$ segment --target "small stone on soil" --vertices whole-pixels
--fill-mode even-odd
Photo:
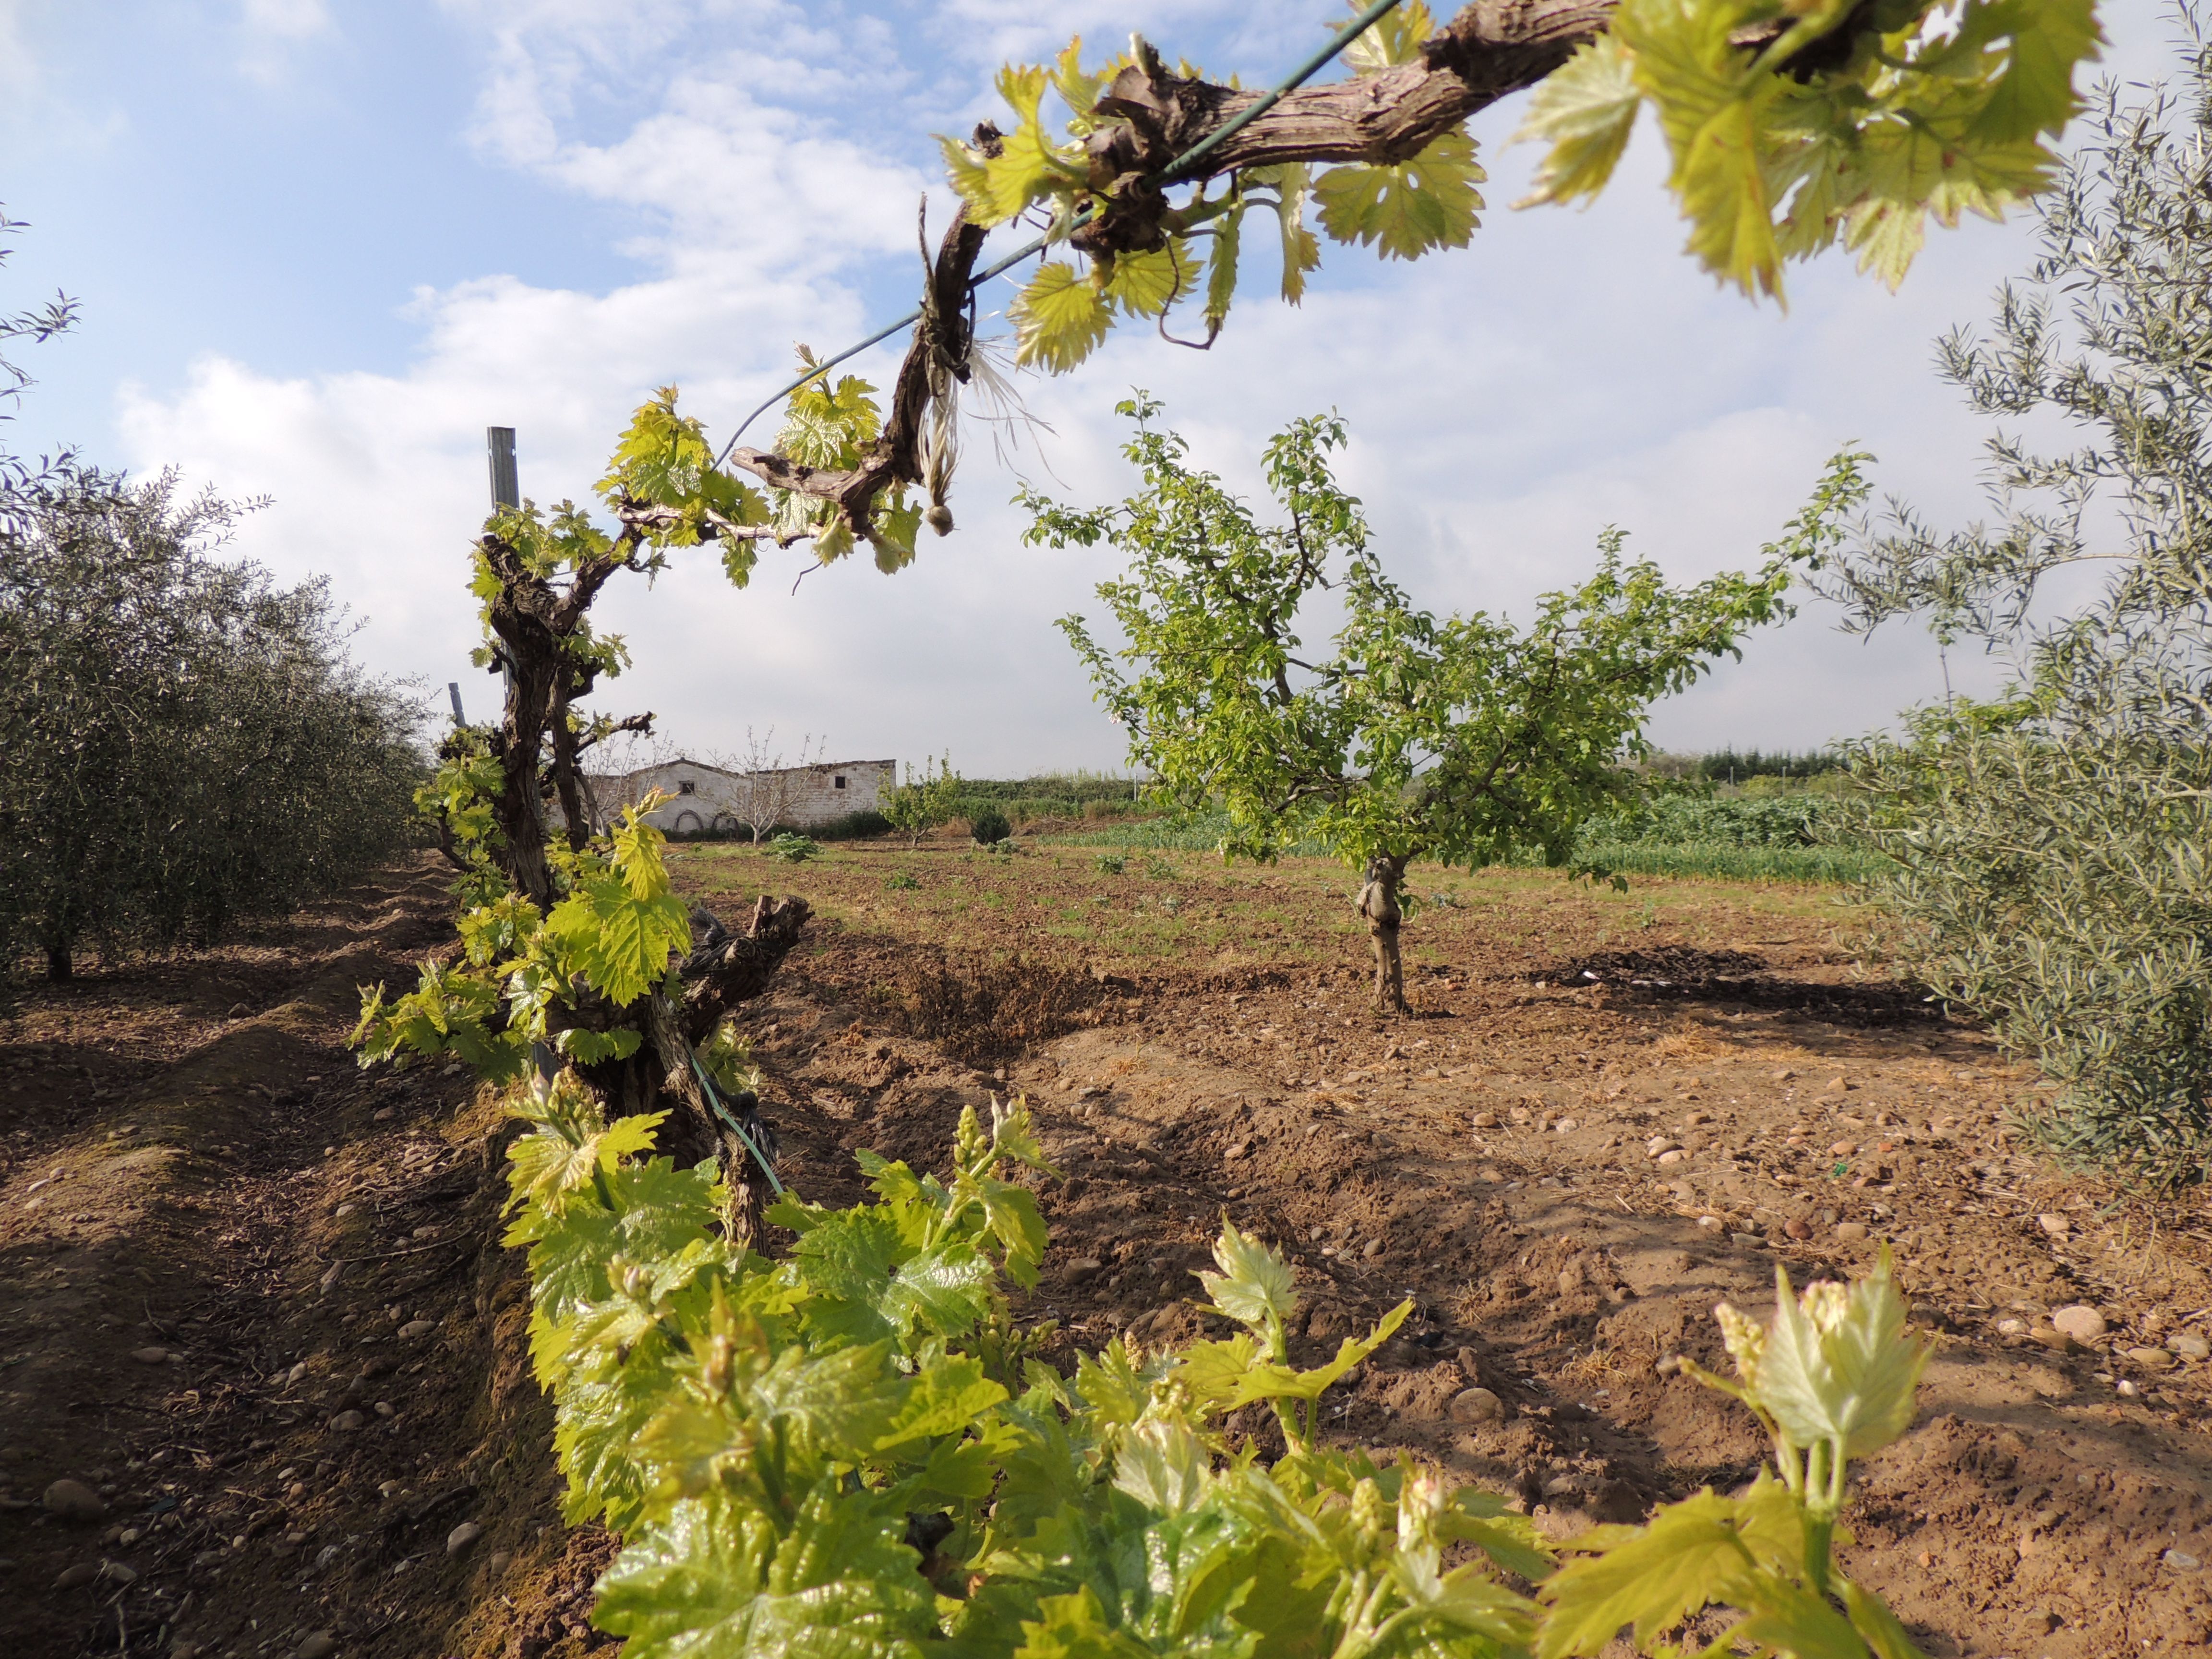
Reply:
[[[2071,1231],[2069,1218],[2061,1214],[2052,1213],[2045,1213],[2038,1216],[2038,1224],[2043,1233],[2054,1237],[2064,1237]]]
[[[104,1516],[106,1505],[98,1494],[82,1482],[65,1478],[53,1482],[44,1491],[43,1502],[46,1510],[64,1520],[82,1522],[95,1521]]]
[[[433,1322],[422,1318],[408,1322],[400,1327],[397,1334],[401,1340],[412,1341],[430,1334],[436,1328]]]
[[[2202,1565],[2198,1558],[2178,1548],[2169,1548],[2163,1553],[2161,1559],[2166,1565],[2177,1571],[2188,1571],[2197,1570]]]
[[[470,1548],[483,1535],[484,1529],[482,1525],[474,1522],[463,1522],[449,1531],[446,1544],[446,1553],[448,1557],[459,1555]]]
[[[100,1575],[100,1564],[90,1561],[76,1563],[64,1569],[55,1579],[52,1587],[57,1592],[72,1589],[93,1583]]]
[[[2083,1304],[2074,1304],[2056,1310],[2051,1316],[2053,1328],[2078,1342],[2087,1345],[2105,1336],[2107,1328],[2106,1321],[2096,1310]]]
[[[302,1638],[295,1652],[295,1659],[326,1659],[337,1650],[337,1644],[335,1639],[329,1632],[318,1631],[310,1632]]]
[[[1869,1229],[1865,1224],[1849,1222],[1837,1224],[1834,1231],[1835,1237],[1841,1242],[1863,1242],[1869,1237]]]
[[[2127,1357],[2135,1363],[2150,1370],[2166,1370],[2177,1364],[2176,1357],[2163,1347],[2138,1346],[2127,1350]]]
[[[1504,1413],[1503,1402],[1494,1392],[1482,1387],[1471,1387],[1455,1395],[1449,1405],[1449,1414],[1452,1421],[1465,1423],[1489,1423],[1501,1420]]]
[[[165,1364],[171,1357],[170,1351],[163,1347],[150,1346],[133,1349],[131,1358],[139,1363],[149,1364]]]
[[[335,1414],[330,1420],[329,1426],[335,1431],[348,1432],[358,1431],[365,1425],[367,1419],[363,1413],[357,1410],[349,1409]]]
[[[2179,1333],[2166,1340],[2166,1346],[2179,1357],[2191,1361],[2203,1361],[2212,1357],[2212,1345],[2203,1336],[2194,1333]]]

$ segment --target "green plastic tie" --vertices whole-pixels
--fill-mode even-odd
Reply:
[[[781,1197],[786,1190],[771,1165],[744,1127],[726,1108],[695,1051],[690,1055],[690,1063],[713,1111],[738,1138],[768,1179],[775,1193]]]

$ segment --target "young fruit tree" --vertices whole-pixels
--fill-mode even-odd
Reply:
[[[906,781],[885,793],[879,809],[896,831],[908,836],[910,848],[917,847],[921,836],[959,816],[963,780],[950,767],[948,756],[916,769],[911,762],[906,764]]]
[[[1854,769],[1872,839],[1893,861],[1869,894],[1894,921],[1894,948],[1929,987],[1978,1012],[2061,1089],[2035,1127],[2057,1149],[2166,1182],[2201,1181],[2212,1153],[2212,975],[2206,924],[2212,913],[2212,751],[2205,743],[2212,672],[2212,389],[2203,372],[2212,328],[2212,61],[2196,8],[2178,14],[2185,35],[2179,83],[2132,94],[2102,90],[2086,141],[2038,212],[2041,254],[2023,280],[2005,286],[1987,334],[1955,333],[1942,343],[1942,374],[2009,429],[1989,441],[1993,520],[1948,533],[1896,505],[1819,579],[1863,632],[1899,617],[1922,620],[1948,645],[1970,641],[2008,665],[2010,684],[1988,699],[1955,697],[1909,714],[1902,737],[1863,744]],[[2014,433],[2032,411],[2066,434],[2057,453],[2038,452]]]
[[[1601,537],[1597,569],[1577,586],[1541,595],[1528,627],[1483,612],[1441,618],[1418,608],[1384,571],[1358,501],[1337,487],[1328,461],[1347,440],[1340,420],[1297,420],[1267,444],[1263,470],[1282,521],[1265,525],[1212,475],[1190,468],[1183,439],[1155,425],[1160,406],[1143,396],[1120,407],[1137,428],[1125,452],[1142,474],[1142,489],[1115,507],[1076,510],[1026,491],[1033,544],[1112,546],[1130,560],[1127,574],[1097,588],[1124,640],[1116,650],[1100,643],[1079,615],[1060,623],[1090,672],[1097,696],[1130,733],[1130,757],[1176,805],[1226,812],[1223,854],[1264,860],[1303,840],[1318,842],[1364,874],[1357,906],[1372,936],[1377,1004],[1406,1010],[1399,938],[1407,866],[1419,858],[1476,867],[1534,849],[1552,865],[1567,863],[1581,822],[1633,787],[1623,761],[1647,751],[1642,731],[1652,702],[1691,684],[1754,628],[1785,618],[1791,565],[1814,557],[1832,534],[1827,483],[1754,572],[1672,586],[1652,563],[1625,560],[1620,532]],[[1326,591],[1342,618],[1321,649],[1307,645],[1302,613]]]

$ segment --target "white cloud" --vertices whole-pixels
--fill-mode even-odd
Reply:
[[[40,0],[0,0],[0,98],[14,102],[27,97],[39,81],[39,66],[30,43],[28,23],[34,9],[40,9]]]
[[[240,0],[239,69],[251,80],[272,85],[288,79],[299,51],[313,41],[337,32],[327,0]]]

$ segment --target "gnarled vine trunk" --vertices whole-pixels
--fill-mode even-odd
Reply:
[[[761,1118],[753,1096],[712,1099],[696,1053],[736,1006],[764,992],[782,959],[797,943],[811,913],[805,900],[763,897],[743,934],[732,933],[702,908],[694,911],[694,946],[679,967],[676,993],[658,989],[622,1009],[595,999],[549,1014],[551,1029],[634,1030],[642,1041],[630,1057],[576,1067],[578,1075],[611,1109],[627,1115],[667,1109],[659,1147],[683,1164],[717,1157],[732,1194],[732,1241],[758,1248],[763,1241],[761,1217],[775,1194],[775,1136]],[[503,775],[494,811],[500,834],[494,853],[514,889],[545,911],[559,901],[547,852],[549,805],[559,807],[571,847],[582,848],[592,832],[572,706],[593,688],[597,671],[567,649],[605,580],[631,562],[626,554],[586,562],[564,591],[531,571],[515,548],[489,532],[480,543],[501,585],[489,613],[508,679],[502,721],[491,743]],[[641,730],[648,715],[622,725]]]

